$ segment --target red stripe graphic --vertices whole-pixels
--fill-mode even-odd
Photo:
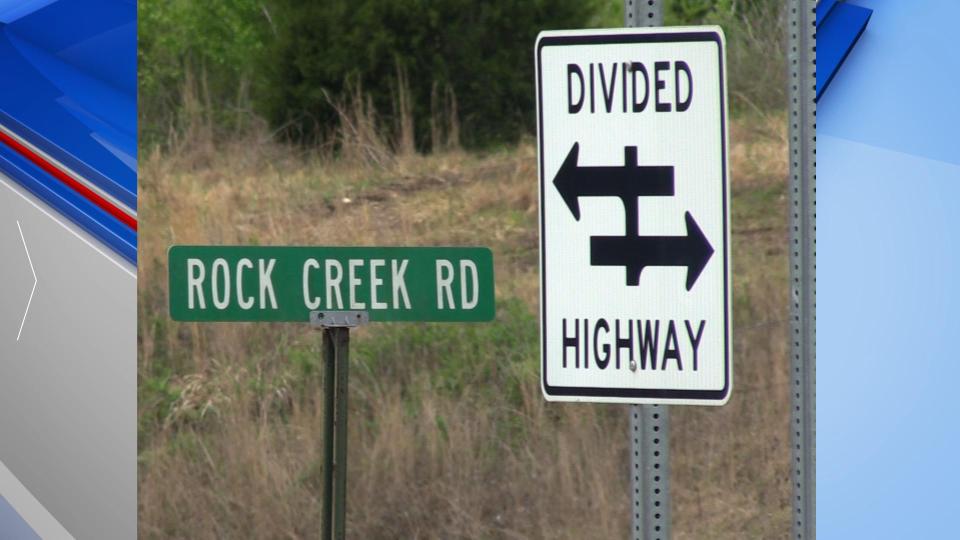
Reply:
[[[128,226],[134,231],[137,231],[137,220],[86,186],[76,180],[55,166],[33,151],[5,133],[0,130],[0,142],[6,145],[52,176],[113,217]]]

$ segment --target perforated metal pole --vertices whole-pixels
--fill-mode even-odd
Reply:
[[[666,540],[671,537],[670,516],[670,466],[669,435],[670,429],[669,410],[666,406],[650,405],[646,406],[631,406],[630,417],[631,459],[631,480],[633,509],[631,537],[637,540]]]
[[[662,26],[663,22],[663,14],[662,5],[665,0],[625,0],[625,26],[630,27],[653,26]]]
[[[631,474],[632,518],[631,537],[635,540],[666,540],[671,538],[670,515],[670,458],[669,445],[670,429],[669,410],[668,406],[630,406]],[[663,0],[625,0],[625,26],[631,27],[650,26],[661,26],[663,22]]]
[[[816,111],[815,98],[816,0],[789,0],[787,11],[788,62],[789,66],[788,93],[789,97],[791,240],[791,322],[792,352],[791,371],[792,415],[791,419],[793,500],[793,539],[812,540],[816,535],[815,392],[816,294]]]

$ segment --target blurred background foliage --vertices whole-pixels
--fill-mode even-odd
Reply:
[[[139,0],[140,139],[146,148],[204,135],[222,139],[256,126],[298,143],[335,143],[347,108],[371,121],[395,149],[425,151],[450,146],[481,148],[511,143],[534,132],[533,45],[538,31],[549,29],[622,26],[622,0],[511,0],[477,2],[470,0],[330,0],[315,3],[290,0]],[[666,25],[720,24],[727,33],[731,103],[735,113],[746,108],[768,110],[783,107],[784,79],[781,12],[783,3],[776,0],[670,0],[667,4]]]

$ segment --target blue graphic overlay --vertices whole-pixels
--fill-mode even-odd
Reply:
[[[821,97],[862,34],[872,14],[872,10],[835,0],[822,0],[818,3],[816,12],[817,38],[817,63],[816,100]]]
[[[960,239],[956,234],[960,227],[960,148],[955,135],[960,116],[956,89],[960,83],[960,56],[955,42],[955,21],[960,20],[960,2],[949,0],[906,2],[894,0],[851,0],[847,3],[874,10],[868,27],[817,107],[817,533],[821,539],[956,538],[955,517],[960,510],[957,418],[960,412],[953,388],[960,375],[955,338],[960,321],[956,306],[960,304]]]
[[[960,123],[960,102],[957,98],[960,68],[960,48],[957,44],[955,22],[960,14],[960,3],[953,0],[926,0],[922,2],[904,2],[897,0],[856,0],[857,4],[874,10],[869,27],[847,59],[841,74],[830,84],[830,90],[817,105],[818,134],[825,134],[960,165],[956,128]]]
[[[81,177],[105,200],[133,215],[137,206],[136,4],[134,0],[54,0],[20,1],[0,0],[0,72],[3,78],[14,83],[0,85],[0,126]],[[130,261],[136,264],[136,228],[132,227],[34,164],[12,158],[9,144],[0,155],[1,170]]]

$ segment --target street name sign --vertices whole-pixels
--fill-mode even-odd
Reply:
[[[694,27],[542,32],[535,46],[538,115],[541,275],[541,383],[546,400],[721,405],[727,401],[732,385],[731,346],[729,185],[727,163],[725,40],[719,27]]]
[[[311,311],[367,311],[370,321],[419,321],[472,322],[493,320],[495,313],[493,258],[489,248],[473,247],[275,247],[253,246],[172,246],[168,252],[170,313],[173,320],[204,322],[228,321],[271,322],[309,322]]]

